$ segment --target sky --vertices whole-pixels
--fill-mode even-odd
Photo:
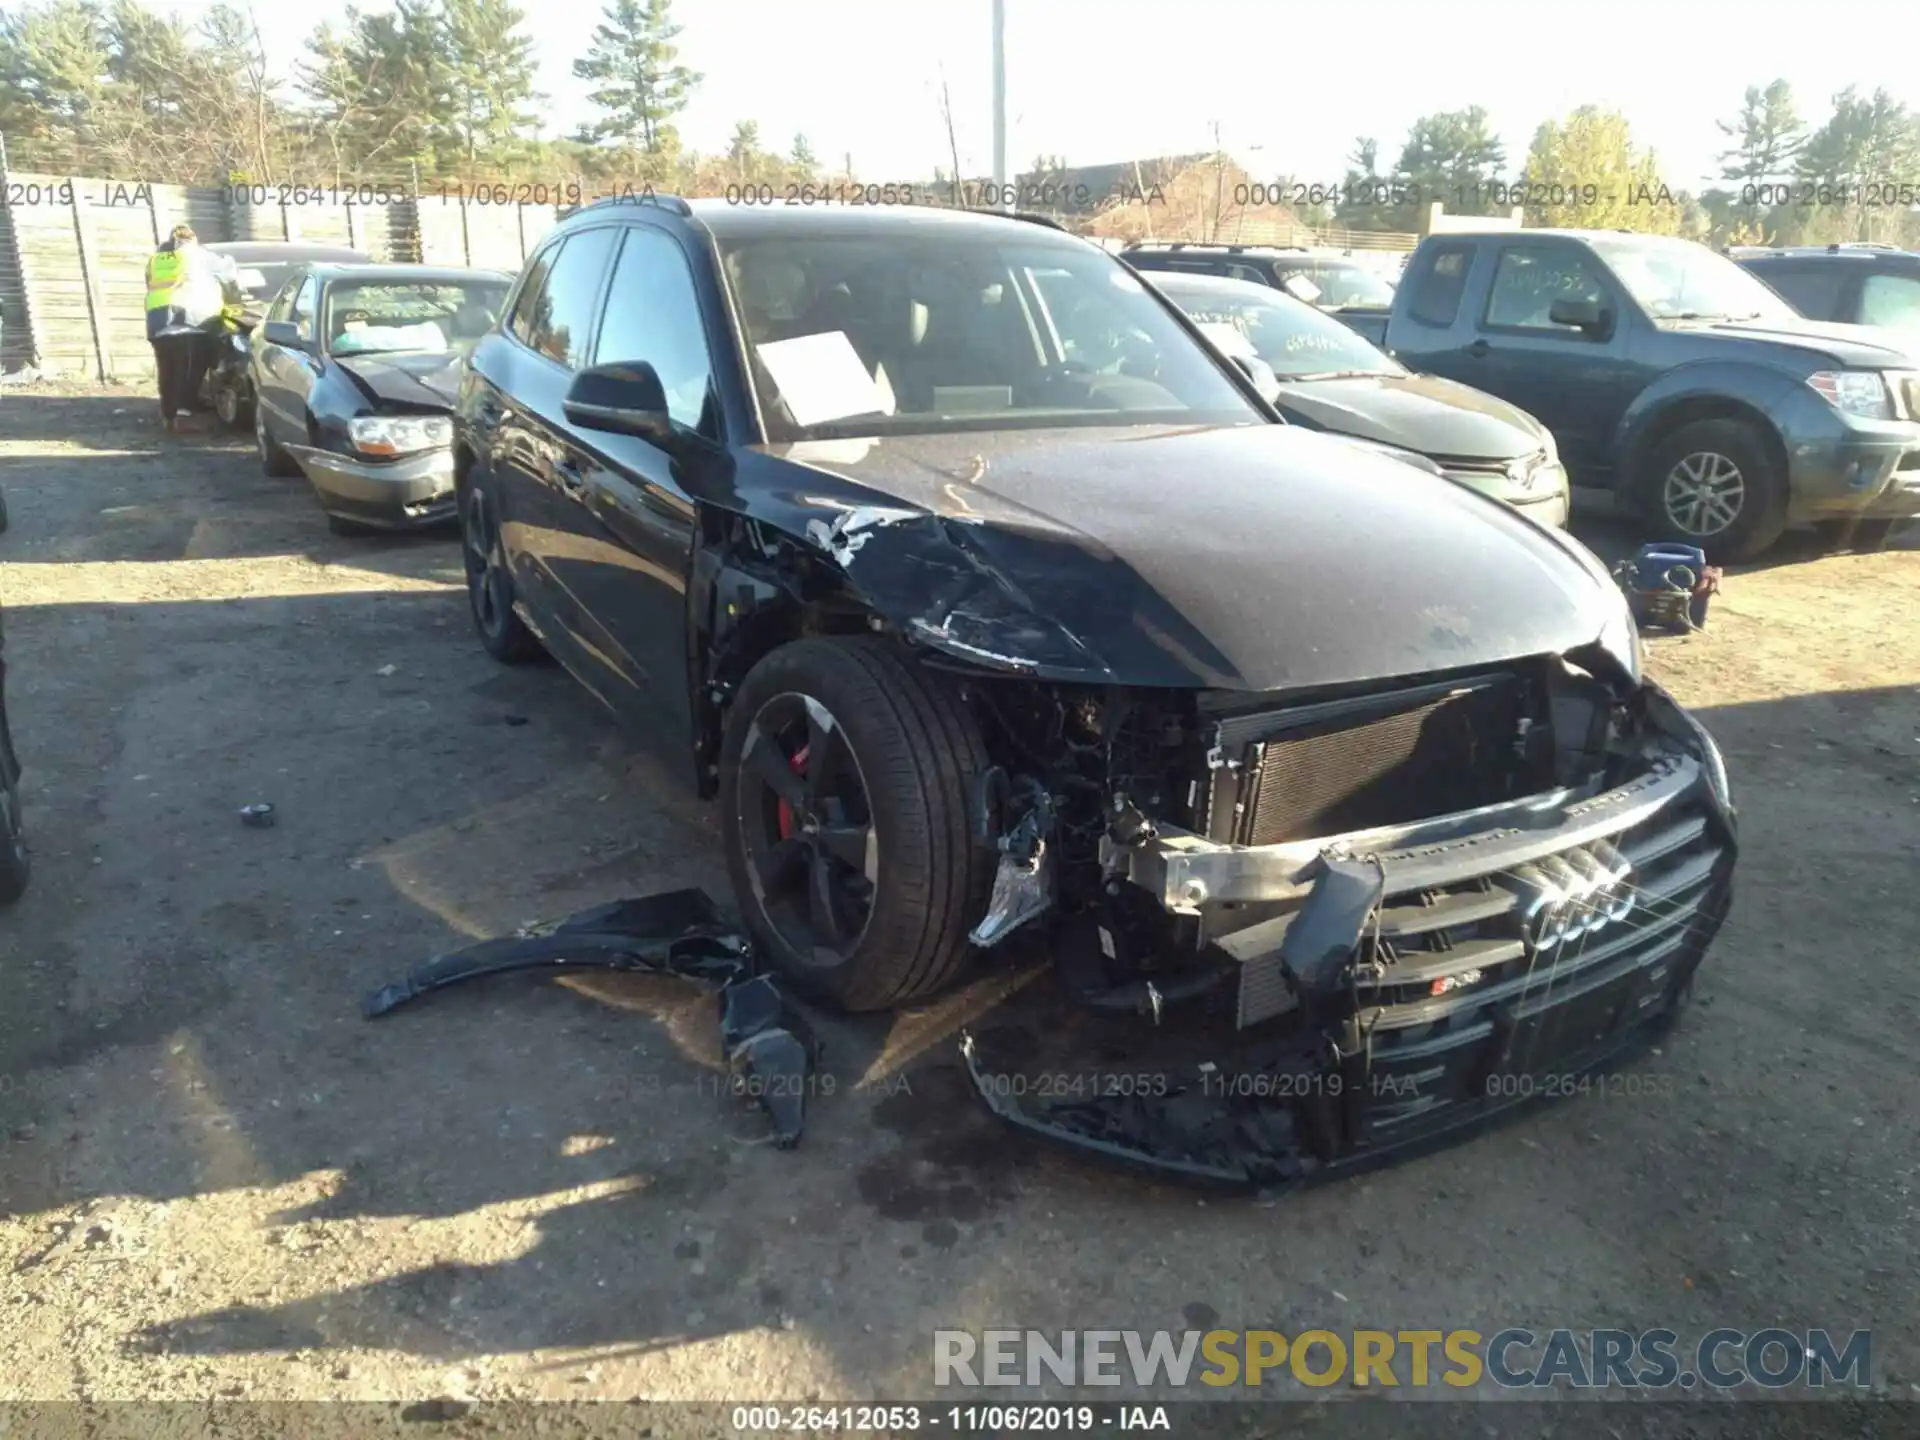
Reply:
[[[1038,154],[1060,154],[1073,166],[1214,149],[1215,139],[1254,175],[1338,182],[1358,135],[1376,137],[1387,166],[1419,115],[1478,104],[1488,109],[1516,171],[1537,123],[1588,102],[1626,112],[1638,143],[1655,148],[1669,184],[1695,187],[1712,174],[1726,141],[1714,125],[1737,114],[1745,87],[1784,76],[1815,124],[1841,87],[1885,88],[1920,110],[1920,6],[1873,7],[1870,26],[1803,26],[1804,7],[1720,0],[1614,0],[1555,5],[1551,0],[1324,0],[1302,7],[1261,0],[1007,0],[1008,167],[1018,173]],[[980,0],[675,0],[682,61],[706,76],[680,122],[684,143],[703,151],[724,149],[736,120],[757,119],[764,144],[785,148],[797,131],[835,168],[848,154],[863,181],[920,181],[951,164],[940,94],[948,87],[962,170],[977,175],[991,172],[991,2]],[[569,70],[599,20],[600,0],[525,0],[540,60],[547,135],[565,134],[590,113]],[[255,2],[272,61],[287,74],[314,24],[344,12],[345,0],[296,4]],[[149,0],[189,18],[210,0]]]

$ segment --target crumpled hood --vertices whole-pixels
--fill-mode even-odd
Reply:
[[[1307,419],[1337,432],[1404,447],[1426,455],[1468,459],[1505,460],[1531,454],[1545,445],[1545,431],[1538,421],[1510,403],[1456,382],[1425,375],[1385,375],[1283,382],[1278,403],[1283,409],[1301,412]]]
[[[1060,429],[804,443],[767,452],[853,483],[797,478],[795,491],[767,498],[783,523],[831,554],[879,611],[925,642],[976,662],[1065,680],[1264,691],[1340,684],[1487,664],[1592,644],[1621,608],[1621,596],[1591,552],[1489,500],[1405,464],[1296,427],[1249,427]]]
[[[461,357],[458,353],[406,353],[333,356],[333,361],[375,399],[414,408],[451,412],[458,391],[458,373]]]

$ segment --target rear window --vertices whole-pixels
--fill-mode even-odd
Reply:
[[[1275,262],[1275,271],[1278,284],[1301,299],[1308,300],[1310,296],[1288,287],[1287,282],[1297,276],[1309,282],[1314,288],[1310,302],[1323,309],[1358,308],[1389,308],[1394,296],[1393,287],[1382,277],[1358,265],[1296,264]]]
[[[1451,327],[1458,315],[1475,246],[1469,243],[1432,246],[1427,255],[1415,261],[1405,285],[1407,292],[1406,314],[1415,321],[1436,328]]]
[[[1841,302],[1850,270],[1846,264],[1783,265],[1777,264],[1754,264],[1746,267],[1781,296],[1803,316],[1819,320],[1836,320],[1840,318]]]

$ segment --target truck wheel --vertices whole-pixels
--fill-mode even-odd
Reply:
[[[956,979],[970,955],[968,932],[985,910],[993,875],[993,855],[972,840],[968,796],[988,760],[970,713],[946,684],[882,641],[857,638],[805,638],[770,653],[747,674],[727,714],[720,763],[723,834],[731,878],[747,919],[771,966],[803,994],[851,1011],[883,1010],[932,993]]]
[[[1815,527],[1821,538],[1823,548],[1830,551],[1850,550],[1857,553],[1876,553],[1885,549],[1898,522],[1890,519],[1870,519],[1854,521],[1834,521],[1818,522]]]
[[[1768,549],[1787,528],[1787,486],[1761,436],[1746,421],[1708,420],[1685,425],[1655,445],[1648,459],[1642,482],[1642,497],[1647,519],[1660,539],[1701,547],[1714,561],[1750,559]]]

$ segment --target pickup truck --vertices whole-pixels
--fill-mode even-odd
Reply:
[[[1638,514],[1662,538],[1702,546],[1717,559],[1747,559],[1767,550],[1791,523],[1811,522],[1834,544],[1869,550],[1884,545],[1897,524],[1920,514],[1920,361],[1894,334],[1807,320],[1728,258],[1690,241],[1612,231],[1519,230],[1429,236],[1418,245],[1389,309],[1334,312],[1347,324],[1413,369],[1465,383],[1517,405],[1549,426],[1574,485],[1612,491],[1620,507]]]

